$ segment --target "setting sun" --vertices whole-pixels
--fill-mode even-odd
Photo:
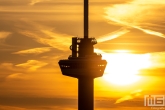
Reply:
[[[165,96],[165,13],[165,0],[0,0],[0,87],[0,110],[138,110],[161,109],[165,107],[155,103],[158,100],[151,100],[160,96]],[[145,97],[150,95],[152,97]]]
[[[113,53],[106,54],[105,53],[103,57],[108,61],[108,64],[106,68],[105,73],[103,77],[105,80],[116,85],[126,85],[134,83],[138,81],[142,77],[138,76],[139,69],[140,70],[141,69],[147,68],[151,66],[150,55],[148,54],[133,54],[131,53],[127,50],[117,50]]]

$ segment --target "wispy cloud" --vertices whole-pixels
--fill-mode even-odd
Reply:
[[[3,48],[6,47],[12,47],[12,46],[7,44],[6,41],[8,37],[11,37],[9,36],[13,33],[12,32],[4,31],[0,31],[0,51],[6,50],[10,50],[8,49]]]
[[[161,68],[165,68],[165,62],[164,64],[165,60],[165,56],[164,58],[165,54],[165,52],[156,52],[154,53],[150,53],[151,57],[150,59],[152,63],[151,62],[151,67],[152,69]]]
[[[162,10],[165,4],[165,2],[161,0],[145,0],[147,1],[139,0],[132,0],[134,1],[125,4],[121,4],[115,5],[105,8],[106,12],[105,11],[106,15],[105,18],[107,18],[109,20],[119,24],[119,25],[126,26],[137,29],[143,31],[143,32],[151,35],[155,35],[156,36],[165,38],[165,35],[162,33],[158,31],[152,30],[150,26],[152,24],[154,25],[156,21],[158,26],[158,22],[163,22],[162,18],[164,18],[165,17],[160,10]],[[141,14],[144,13],[146,14]],[[159,27],[158,29],[160,29]]]
[[[0,43],[5,41],[6,38],[11,34],[13,33],[9,32],[1,31],[0,34]]]
[[[21,67],[31,71],[34,71],[42,67],[47,65],[47,63],[41,61],[33,60],[29,60],[25,63],[15,65],[18,67]]]
[[[113,21],[119,24],[133,28],[140,30],[147,34],[154,35],[156,36],[165,38],[165,35],[163,33],[155,31],[148,29],[141,28],[140,26],[133,25],[133,24],[121,21],[117,19],[111,18],[108,19],[112,21]]]
[[[51,1],[49,0],[33,0],[28,4],[30,5],[34,5],[41,2]]]
[[[165,35],[163,33],[151,30],[147,29],[145,29],[138,27],[133,27],[140,30],[148,34],[153,35],[160,37],[165,38]]]
[[[53,47],[67,46],[67,48],[70,44],[71,40],[70,36],[71,38],[71,36],[64,34],[55,33],[55,32],[47,30],[45,30],[41,31],[47,35],[47,36],[52,37],[44,42],[47,44],[48,44]]]
[[[42,37],[44,34],[42,34],[43,32],[39,33],[41,34],[37,34],[35,32],[31,31],[26,31],[20,32],[23,34],[29,37],[33,38],[38,42],[42,44],[44,44],[52,47],[57,49],[65,51],[65,49],[69,47],[71,40],[69,37],[60,37],[63,35],[58,34],[60,35],[58,35],[53,32],[46,30],[44,31],[48,31],[46,33],[44,32],[47,37],[48,36],[52,38],[48,38]]]
[[[131,100],[141,95],[142,90],[141,89],[137,89],[139,90],[136,90],[131,93],[130,94],[123,97],[119,99],[115,102],[115,104],[123,102],[129,100]]]
[[[1,63],[0,65],[0,69],[3,69],[13,71],[19,71],[19,68],[16,68],[14,64],[12,63],[7,62],[5,63]]]
[[[13,73],[15,74],[11,74],[6,77],[6,81],[17,80],[25,80],[30,79],[22,73]]]
[[[131,31],[129,31],[129,30],[125,28],[122,28],[114,32],[104,35],[100,37],[99,37],[97,41],[99,42],[103,42],[114,39],[123,35]]]
[[[12,53],[14,54],[18,54],[22,55],[29,54],[36,54],[36,55],[47,52],[51,50],[51,47],[43,47],[41,48],[35,48],[24,50],[23,50],[16,52]]]
[[[74,99],[57,98],[42,98],[40,97],[36,98],[30,97],[26,98],[28,97],[22,98],[14,98],[16,97],[12,98],[13,97],[9,98],[8,97],[6,98],[2,98],[5,100],[5,99],[8,100],[7,99],[10,101],[4,101],[5,102],[1,101],[6,104],[2,105],[0,105],[0,110],[77,110],[74,101],[75,103]],[[34,104],[33,102],[38,102]],[[45,102],[49,102],[50,103],[45,103]],[[60,101],[60,102],[57,101],[61,100]],[[59,103],[56,103],[57,102]]]
[[[9,106],[1,105],[0,104],[0,109],[3,110],[28,110],[28,109],[20,107]]]
[[[68,48],[71,42],[71,37],[72,37],[71,35],[63,34],[59,32],[57,32],[53,29],[49,27],[45,26],[42,25],[35,22],[30,21],[26,20],[25,22],[26,22],[33,27],[33,29],[29,29],[29,28],[25,30],[21,30],[20,28],[19,33],[20,33],[28,37],[30,37],[37,41],[38,42],[42,44],[47,45],[60,50],[66,51],[66,48]]]

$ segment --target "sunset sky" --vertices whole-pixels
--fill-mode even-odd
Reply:
[[[77,79],[65,76],[63,76],[59,68],[58,63],[59,59],[67,59],[71,53],[69,49],[72,37],[83,37],[83,0],[0,0],[0,82],[0,110],[77,110]],[[89,36],[97,39],[98,43],[95,47],[95,51],[102,54],[103,58],[107,60],[108,64],[103,77],[95,79],[95,110],[150,110],[150,107],[144,107],[144,95],[152,94],[155,95],[165,95],[164,75],[165,69],[165,1],[163,0],[89,0],[90,10],[89,23]]]

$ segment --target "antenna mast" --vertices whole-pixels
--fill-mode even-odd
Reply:
[[[89,10],[88,3],[89,3],[88,0],[84,0],[84,39],[88,39],[88,29],[89,31],[88,27],[89,29],[88,22],[88,15],[89,11],[88,8]]]

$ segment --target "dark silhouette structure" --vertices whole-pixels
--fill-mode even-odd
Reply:
[[[93,104],[94,96],[94,78],[102,76],[107,63],[106,60],[102,60],[102,58],[101,54],[98,54],[94,53],[94,49],[93,44],[94,46],[97,42],[95,38],[88,38],[88,0],[84,0],[84,38],[80,38],[74,37],[72,39],[72,44],[70,47],[72,53],[67,60],[61,60],[59,61],[59,65],[61,69],[63,75],[69,76],[73,77],[78,78],[78,110],[93,110],[94,108]]]

